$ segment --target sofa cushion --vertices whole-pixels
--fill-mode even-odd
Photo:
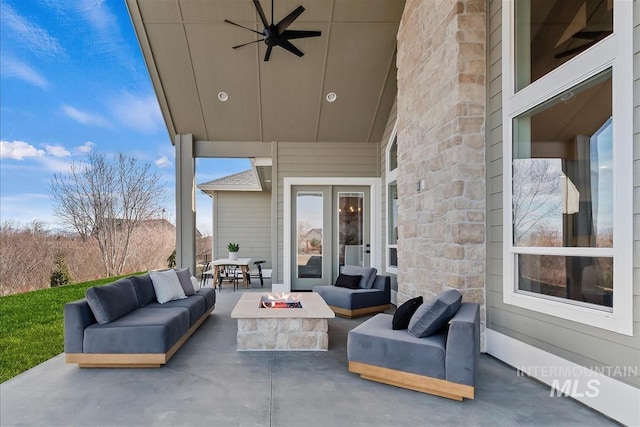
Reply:
[[[149,274],[151,278],[156,296],[157,300],[160,304],[174,300],[187,298],[177,276],[176,272],[172,269],[168,270],[162,271],[151,271]]]
[[[359,289],[359,284],[362,278],[362,275],[348,275],[340,273],[335,283],[335,286],[347,288],[352,289]]]
[[[459,291],[453,289],[441,293],[431,300],[422,304],[414,313],[409,323],[408,330],[411,334],[419,338],[426,337],[435,333],[442,329],[453,317],[459,309],[461,304],[462,296]]]
[[[195,295],[204,298],[205,302],[205,310],[207,311],[211,308],[215,306],[216,300],[216,293],[215,289],[211,288],[202,288],[197,291]]]
[[[371,289],[377,273],[377,269],[370,267],[363,267],[357,266],[345,265],[342,270],[342,274],[351,275],[353,276],[358,275],[362,276],[359,286],[359,288],[366,289]]]
[[[145,274],[143,275],[127,277],[132,283],[136,292],[138,299],[139,306],[142,307],[152,302],[156,302],[156,296],[152,281],[149,274]]]
[[[113,354],[127,354],[166,353],[189,330],[189,311],[184,308],[151,308],[143,307],[137,309],[128,315],[104,325],[94,324],[86,328],[83,344],[84,353]]]
[[[177,275],[181,286],[186,296],[195,295],[195,290],[191,282],[191,276],[190,272],[188,268],[181,269],[175,269]]]
[[[446,373],[445,367],[446,351],[446,329],[425,338],[417,338],[405,330],[392,330],[392,315],[381,313],[374,316],[348,332],[347,345],[348,360],[367,364],[441,379],[445,379]]]
[[[312,291],[319,294],[328,305],[352,310],[389,304],[390,302],[386,294],[383,290],[375,289],[351,289],[338,287],[330,285],[315,286]]]
[[[138,308],[139,304],[135,290],[131,282],[128,278],[123,278],[104,286],[100,286],[92,287],[86,290],[85,295],[88,303],[96,319],[99,324],[105,324],[113,321],[129,313]]]
[[[205,304],[205,299],[199,296],[192,296],[185,299],[174,300],[161,304],[156,302],[148,304],[145,308],[154,308],[161,309],[179,307],[188,309],[190,314],[189,323],[191,327],[200,319],[205,312],[206,302]]]
[[[419,296],[408,300],[397,308],[393,316],[392,327],[393,330],[398,330],[407,329],[412,316],[418,308],[423,302],[423,296]]]

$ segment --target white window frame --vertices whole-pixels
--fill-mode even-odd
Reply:
[[[502,4],[502,68],[503,170],[503,302],[507,304],[627,335],[633,336],[633,123],[633,2],[625,0],[614,0],[614,33],[603,40],[517,92],[515,92],[515,2],[504,0]],[[612,69],[613,104],[614,220],[614,231],[613,248],[555,248],[517,247],[513,246],[512,213],[512,151],[513,119],[527,111],[609,68]],[[516,261],[518,254],[537,254],[567,256],[599,256],[597,254],[614,257],[613,277],[615,282],[612,311],[602,310],[518,291]]]
[[[387,212],[386,213],[386,235],[384,240],[385,242],[385,265],[387,273],[397,274],[398,270],[397,266],[391,266],[390,261],[389,250],[395,248],[397,252],[397,244],[393,245],[389,244],[390,227],[389,202],[389,185],[395,182],[397,186],[397,182],[398,175],[397,158],[396,159],[396,168],[390,171],[391,159],[391,149],[394,141],[397,135],[397,122],[396,122],[391,133],[386,149],[386,172],[385,177],[386,199],[387,199],[385,204]]]

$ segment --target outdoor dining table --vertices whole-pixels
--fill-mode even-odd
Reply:
[[[238,258],[237,260],[227,259],[218,259],[210,262],[209,266],[213,268],[204,272],[203,274],[213,274],[213,280],[214,286],[218,283],[220,271],[220,267],[232,267],[241,269],[243,284],[245,288],[248,287],[248,274],[249,266],[252,260],[251,258]]]

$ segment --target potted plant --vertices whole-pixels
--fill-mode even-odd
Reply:
[[[228,243],[227,248],[229,253],[228,256],[230,260],[237,260],[238,258],[239,244],[237,243]]]

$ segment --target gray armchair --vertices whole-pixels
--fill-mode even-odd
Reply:
[[[377,275],[374,280],[371,288],[362,288],[354,289],[339,287],[333,285],[325,286],[317,286],[313,288],[313,291],[319,294],[336,314],[342,317],[352,318],[382,312],[390,308],[391,296],[390,285],[390,277]]]
[[[477,378],[480,353],[480,332],[479,305],[475,303],[463,303],[449,324],[434,334],[423,338],[418,338],[405,330],[392,330],[393,314],[378,314],[350,331],[348,335],[347,346],[349,365],[349,371],[360,374],[362,378],[461,401],[465,398],[473,399]]]

